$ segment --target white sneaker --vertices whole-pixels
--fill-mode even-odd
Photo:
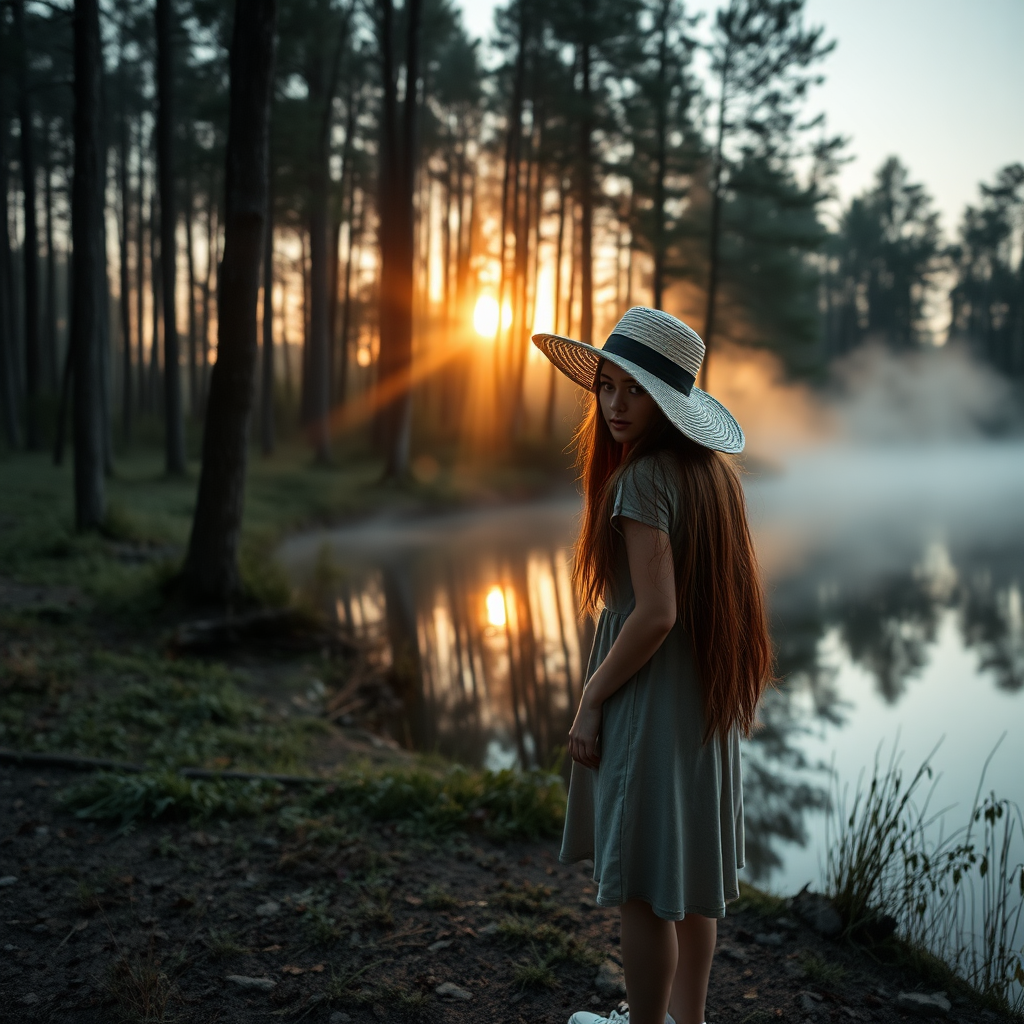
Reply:
[[[578,1011],[569,1018],[568,1024],[628,1024],[628,1014],[621,1014],[616,1010],[612,1010],[610,1015],[606,1017],[599,1014],[587,1011]]]
[[[595,1013],[586,1011],[578,1011],[569,1018],[568,1024],[628,1024],[629,1020],[628,1011],[621,1013],[617,1010],[612,1010],[609,1016],[605,1017]],[[675,1024],[674,1019],[666,1012],[666,1024]]]

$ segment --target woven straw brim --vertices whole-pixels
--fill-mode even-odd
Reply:
[[[601,359],[608,360],[627,372],[647,391],[672,424],[683,433],[705,447],[728,453],[737,453],[743,450],[745,443],[744,433],[732,414],[719,402],[701,389],[693,387],[688,397],[638,365],[620,356],[605,353],[600,349],[569,338],[550,334],[533,335],[533,342],[557,368],[582,388],[594,392],[597,369]]]

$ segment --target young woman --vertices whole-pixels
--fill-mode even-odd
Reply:
[[[631,1024],[702,1024],[718,920],[738,893],[737,871],[745,862],[738,734],[751,732],[761,692],[772,677],[773,660],[760,581],[736,468],[725,454],[743,450],[743,432],[724,406],[693,385],[705,352],[701,339],[687,325],[663,312],[638,307],[627,311],[601,349],[555,335],[535,335],[533,341],[564,374],[597,396],[590,418],[580,432],[579,460],[586,503],[574,574],[588,612],[604,602],[581,702],[568,739],[573,762],[561,861],[594,860],[599,905],[620,907],[622,956]],[[578,1011],[569,1024],[599,1024],[624,1018]]]

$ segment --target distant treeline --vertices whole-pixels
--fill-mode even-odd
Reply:
[[[707,26],[677,0],[512,0],[498,7],[489,40],[471,40],[450,0],[278,0],[270,120],[269,233],[264,233],[257,424],[263,451],[272,451],[276,431],[300,421],[323,460],[340,429],[365,423],[396,474],[407,467],[413,423],[420,439],[464,434],[473,409],[486,408],[491,440],[553,430],[555,380],[533,398],[526,364],[534,325],[597,341],[629,304],[652,304],[681,315],[703,333],[711,355],[719,341],[770,348],[791,374],[812,375],[869,338],[900,350],[932,341],[935,304],[949,301],[950,333],[1007,375],[1024,376],[1024,166],[999,169],[964,216],[954,242],[942,239],[931,199],[895,156],[878,171],[876,184],[835,217],[834,181],[846,144],[804,113],[807,96],[826,69],[831,42],[803,20],[802,0],[730,0]],[[106,272],[101,375],[106,440],[130,439],[145,416],[165,424],[169,469],[183,467],[183,419],[205,417],[218,335],[233,9],[228,0],[103,0],[98,5],[101,53],[98,117]],[[76,81],[74,24],[89,3],[10,0],[0,6],[0,189],[5,203],[0,242],[0,401],[8,446],[39,448],[61,432],[73,375],[70,286]]]

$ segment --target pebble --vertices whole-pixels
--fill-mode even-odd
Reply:
[[[936,992],[932,994],[921,993],[899,992],[896,1001],[896,1008],[901,1011],[924,1017],[947,1017],[951,1009],[951,1003],[944,992]]]
[[[280,904],[271,900],[259,905],[255,910],[255,915],[263,917],[270,917],[276,915],[280,910]]]
[[[34,993],[28,993],[20,999],[20,1002],[25,1005],[29,1005],[37,1003],[39,1001],[39,997]]]
[[[754,935],[754,943],[759,945],[773,947],[779,947],[783,945],[784,937],[780,932],[773,932],[771,933],[758,933]]]
[[[351,1017],[348,1013],[341,1011],[334,1011],[329,1018],[329,1024],[344,1024],[344,1022],[350,1021]]]
[[[269,978],[259,978],[235,975],[227,975],[225,979],[244,988],[259,989],[265,991],[269,991],[276,987],[276,981]]]
[[[818,1008],[816,1003],[810,995],[806,993],[801,993],[800,1004],[803,1011],[808,1014],[813,1015],[817,1013]]]
[[[444,982],[435,987],[435,992],[439,995],[455,999],[467,1001],[473,998],[470,992],[458,986],[451,982]]]
[[[610,960],[606,960],[601,966],[594,980],[594,986],[601,993],[607,996],[626,996],[626,991],[622,969],[616,964]]]
[[[434,942],[427,947],[427,953],[436,953],[453,945],[453,940],[447,939],[443,939]]]
[[[11,875],[0,877],[0,887],[7,887],[15,885],[19,880],[17,876]]]
[[[498,923],[492,922],[477,929],[477,936],[490,936],[496,934],[499,929]]]

